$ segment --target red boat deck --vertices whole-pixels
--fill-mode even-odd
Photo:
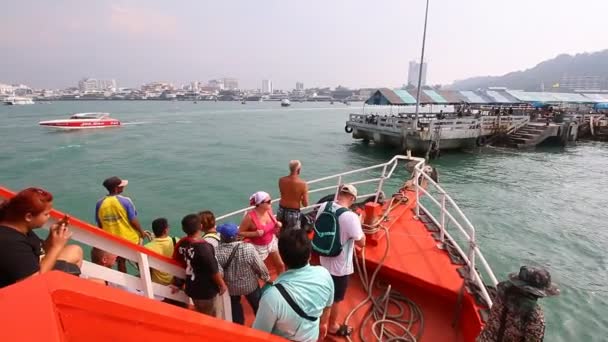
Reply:
[[[427,230],[423,222],[415,218],[414,210],[415,204],[415,197],[413,193],[408,193],[410,201],[393,209],[384,225],[388,228],[390,242],[389,251],[375,283],[391,284],[392,288],[412,300],[421,309],[424,322],[423,332],[420,341],[450,341],[474,341],[481,329],[482,324],[474,298],[465,291],[460,308],[457,311],[457,299],[463,280],[457,270],[460,266],[452,263],[446,251],[439,249],[431,232]],[[385,253],[387,242],[384,232],[380,232],[376,239],[368,237],[368,241],[365,255],[368,273],[370,277]],[[343,322],[348,313],[367,297],[357,273],[351,275],[349,287],[339,322]],[[352,339],[360,342],[359,333],[362,321],[372,304],[368,302],[364,307],[359,309],[348,323],[355,328]],[[253,313],[247,303],[243,301],[247,317],[246,324],[250,326],[253,321]],[[375,340],[369,323],[363,329],[364,336],[369,340]],[[345,339],[329,335],[326,341],[337,341]],[[415,325],[411,332],[416,333],[419,327]],[[458,316],[456,327],[452,326],[456,316]],[[389,311],[396,312],[397,308],[393,306]],[[408,310],[406,312],[404,319],[409,317]],[[381,294],[376,288],[375,295]]]

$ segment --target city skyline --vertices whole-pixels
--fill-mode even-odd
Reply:
[[[363,1],[349,1],[293,3],[263,0],[253,2],[215,3],[186,2],[178,7],[159,1],[110,1],[86,3],[64,0],[50,3],[27,1],[5,3],[0,19],[0,78],[3,82],[28,84],[38,88],[62,88],[75,85],[74,81],[86,76],[98,79],[116,79],[121,86],[132,87],[155,80],[186,84],[192,81],[219,78],[237,78],[241,88],[257,89],[263,79],[272,80],[274,89],[291,89],[298,80],[311,87],[341,85],[353,88],[386,86],[393,87],[407,84],[408,62],[419,58],[424,2],[380,1],[372,6]],[[582,0],[574,4],[565,0],[511,1],[507,2],[472,0],[458,4],[447,0],[431,0],[426,60],[429,64],[427,84],[448,84],[455,80],[474,76],[497,75],[528,68],[562,53],[578,53],[596,51],[607,47],[596,37],[603,28],[602,14],[608,10],[608,3],[590,0]],[[551,18],[552,23],[568,22],[572,25],[550,25],[541,18]],[[498,48],[486,48],[494,43]]]

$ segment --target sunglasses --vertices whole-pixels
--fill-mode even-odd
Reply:
[[[271,200],[267,200],[260,203],[264,204],[271,204]]]

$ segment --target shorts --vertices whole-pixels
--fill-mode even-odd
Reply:
[[[337,276],[331,275],[334,285],[334,303],[340,302],[344,300],[346,292],[348,285],[348,281],[349,275],[341,276]]]
[[[54,265],[53,270],[57,270],[60,271],[77,276],[80,276],[81,272],[80,268],[75,264],[67,262],[68,261],[62,260],[57,260]]]
[[[279,206],[277,213],[277,220],[283,224],[282,229],[300,229],[301,227],[300,219],[301,213],[299,209],[286,208],[281,206]]]
[[[252,244],[263,261],[267,259],[268,255],[273,252],[278,252],[278,240],[277,238],[274,234],[273,237],[270,243],[266,245],[260,245]]]
[[[221,296],[217,295],[211,299],[192,299],[196,310],[201,313],[214,317],[220,317],[221,310],[220,309],[220,297]]]

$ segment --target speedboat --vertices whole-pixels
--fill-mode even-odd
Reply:
[[[64,129],[83,129],[96,128],[119,127],[122,123],[118,120],[110,117],[108,113],[77,113],[72,115],[69,119],[63,119],[43,121],[39,122],[39,125],[48,127]]]
[[[291,104],[289,100],[287,99],[283,99],[281,102],[281,106],[284,107],[289,107]]]

